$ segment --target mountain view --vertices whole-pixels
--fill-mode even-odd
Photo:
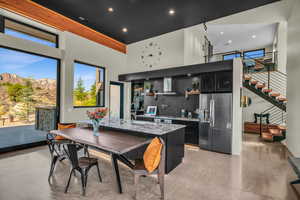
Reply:
[[[42,79],[26,78],[10,73],[2,73],[0,76],[0,120],[5,120],[5,125],[8,126],[28,124],[33,124],[35,119],[35,107],[40,106],[45,106],[56,105],[56,80],[48,79],[46,78]]]

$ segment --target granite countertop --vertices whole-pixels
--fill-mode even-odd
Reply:
[[[141,115],[137,115],[136,117],[152,118],[159,119],[168,119],[173,120],[186,121],[190,121],[199,122],[200,120],[196,118],[189,118],[183,117],[185,118],[180,117],[164,116],[157,116]]]
[[[100,122],[100,126],[111,128],[119,129],[122,130],[126,130],[144,133],[156,135],[162,135],[181,129],[187,127],[184,125],[170,124],[162,123],[158,123],[142,121],[130,120],[103,120]],[[86,123],[90,124],[91,122],[88,120],[81,123]]]

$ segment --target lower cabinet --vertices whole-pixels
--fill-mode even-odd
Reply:
[[[172,120],[172,123],[175,124],[179,124],[186,125],[185,132],[185,142],[186,144],[190,144],[199,145],[199,122],[186,121],[176,120]]]
[[[171,120],[172,122],[172,124],[179,124],[184,125],[186,126],[185,131],[185,142],[186,144],[190,144],[199,145],[199,122],[191,121],[175,120]],[[150,118],[139,116],[138,115],[137,120],[148,121],[154,122],[154,118]]]

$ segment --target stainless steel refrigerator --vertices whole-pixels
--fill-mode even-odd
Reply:
[[[214,94],[201,94],[199,98],[200,123],[199,124],[199,146],[204,149],[218,152],[227,153],[231,154],[232,134],[232,93],[218,93]]]

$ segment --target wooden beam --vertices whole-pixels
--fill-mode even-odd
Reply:
[[[42,6],[32,1],[28,0],[0,0],[0,7],[23,16],[24,16],[33,20],[62,31],[68,31],[91,40],[100,44],[116,50],[123,53],[126,53],[126,45],[116,40],[109,37],[75,21],[60,14],[56,12]]]

